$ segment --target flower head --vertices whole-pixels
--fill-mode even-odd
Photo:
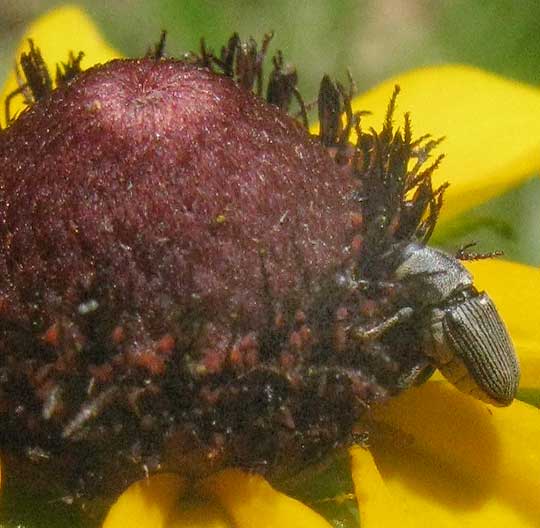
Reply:
[[[5,249],[13,266],[6,272],[6,311],[17,326],[3,336],[8,354],[24,357],[19,329],[28,320],[40,321],[35,333],[57,358],[52,367],[28,363],[24,373],[39,404],[38,411],[25,409],[16,418],[27,425],[45,420],[50,428],[43,437],[35,426],[31,434],[40,441],[61,432],[60,452],[73,440],[118,451],[118,446],[104,444],[105,437],[126,435],[118,413],[135,414],[137,423],[126,432],[138,430],[128,455],[155,458],[163,451],[162,438],[184,447],[180,462],[186,468],[185,447],[202,440],[206,462],[223,457],[233,464],[253,468],[254,459],[268,464],[272,452],[295,454],[295,441],[313,443],[307,458],[317,458],[331,444],[344,442],[357,415],[351,402],[371,404],[415,380],[402,375],[427,368],[417,331],[407,332],[404,318],[386,324],[404,301],[403,292],[383,283],[400,269],[391,250],[402,240],[427,241],[438,216],[442,189],[431,186],[431,171],[410,170],[410,157],[424,158],[428,151],[413,142],[407,120],[403,134],[392,129],[392,104],[382,134],[359,132],[353,155],[346,143],[354,126],[347,93],[324,80],[321,92],[321,147],[300,132],[299,126],[239,91],[231,82],[194,66],[151,58],[136,62],[114,62],[85,73],[68,83],[79,57],[67,64],[59,78],[66,86],[42,97],[39,90],[50,91],[34,50],[29,56],[39,76],[30,96],[39,100],[4,132],[2,158],[8,170],[5,215],[10,237]],[[217,498],[237,526],[249,525],[255,510],[271,523],[294,522],[318,527],[324,520],[274,490],[259,477],[250,477],[234,469],[198,482],[196,496]],[[413,446],[434,457],[449,453],[438,431],[426,445],[416,419],[400,421],[412,402],[401,399],[380,414],[370,437],[383,468],[385,456],[399,452],[401,432],[413,436]],[[111,510],[107,524],[141,510],[155,512],[154,521],[163,523],[187,485],[181,477],[163,475],[133,486]],[[386,522],[400,515],[400,506],[384,511],[377,504],[385,490],[366,451],[352,450],[352,467],[361,514],[366,522]],[[106,454],[89,472],[102,478],[100,466],[124,478],[125,460]],[[483,467],[461,449],[450,461],[470,464],[453,475],[467,478]],[[226,522],[221,510],[194,505],[176,516],[211,516],[217,524]],[[238,192],[227,196],[221,186],[207,194],[225,166],[222,177],[239,182]],[[294,81],[268,97],[279,106],[286,106],[294,89]],[[55,115],[53,135],[41,142],[34,133]],[[264,178],[245,180],[251,174],[269,176],[285,188],[265,189]],[[178,387],[179,380],[187,390],[173,407],[168,387]],[[464,417],[475,405],[450,391]],[[366,173],[390,183],[369,196],[379,179],[367,186]],[[437,404],[438,384],[421,389]],[[343,108],[350,113],[344,129],[336,118]],[[165,376],[171,356],[176,358],[176,374]],[[12,361],[7,375],[19,379],[20,368]],[[362,474],[372,477],[375,492],[365,489]],[[27,291],[39,293],[28,313]],[[190,438],[177,426],[181,421],[196,433]],[[225,404],[222,432],[215,411]],[[503,469],[494,475],[511,480],[514,474]],[[178,122],[184,124],[182,137],[173,136]],[[104,351],[117,352],[113,362],[105,361]],[[178,239],[179,228],[186,246],[166,243]],[[202,467],[199,455],[188,459],[194,467]],[[239,152],[230,153],[230,130]],[[264,152],[259,169],[252,153]],[[243,245],[223,252],[230,240]],[[369,361],[356,364],[359,349]],[[189,225],[176,222],[179,209]],[[192,79],[205,89],[190,91]],[[482,435],[502,422],[498,416]],[[305,371],[304,357],[316,358]],[[275,440],[267,434],[279,423]],[[44,232],[44,246],[33,234]],[[204,417],[199,431],[194,416]],[[323,350],[333,350],[332,358],[324,358]],[[39,445],[34,454],[50,454]],[[149,222],[157,211],[161,223]],[[93,312],[106,308],[102,320]],[[227,438],[224,422],[235,434]],[[270,196],[278,201],[267,211]],[[385,467],[389,476],[398,463]],[[226,53],[220,62],[228,72]],[[389,438],[398,442],[385,450]],[[365,504],[375,504],[375,516]],[[260,149],[261,136],[269,146]],[[32,148],[41,145],[38,158]],[[234,275],[240,266],[245,276]]]

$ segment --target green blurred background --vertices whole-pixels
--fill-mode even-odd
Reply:
[[[343,79],[349,67],[360,91],[392,75],[419,66],[455,62],[472,64],[518,80],[540,85],[540,2],[536,0],[318,0],[302,1],[280,0],[267,1],[257,0],[121,0],[114,2],[82,0],[78,4],[87,9],[109,41],[126,55],[141,55],[157,40],[162,29],[168,29],[167,51],[172,55],[197,48],[200,36],[204,35],[211,46],[219,47],[233,30],[259,38],[266,30],[275,29],[274,47],[284,50],[286,59],[299,67],[301,91],[309,101],[316,94],[318,82],[324,72]],[[479,241],[481,250],[503,249],[508,258],[540,266],[540,179],[534,178],[522,187],[468,214],[437,232],[436,242],[454,249],[464,242]],[[61,2],[46,0],[0,0],[0,80],[13,65],[13,53],[24,27],[35,17]]]

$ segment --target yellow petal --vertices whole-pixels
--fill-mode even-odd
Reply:
[[[399,526],[406,528],[415,526],[408,514],[389,491],[382,478],[369,451],[358,446],[353,446],[350,450],[352,476],[359,509],[362,528],[374,528]]]
[[[465,264],[474,276],[476,285],[479,289],[487,291],[494,301],[498,310],[506,324],[514,341],[520,361],[522,373],[520,387],[528,389],[533,388],[540,389],[540,269],[501,260],[490,259],[474,262]]]
[[[518,401],[507,408],[493,408],[462,394],[445,382],[429,382],[422,387],[410,390],[401,396],[374,410],[374,418],[379,426],[372,439],[372,451],[389,491],[415,518],[416,526],[446,526],[504,528],[538,527],[540,516],[540,445],[537,440],[540,436],[540,410]]]
[[[104,528],[168,528],[170,519],[180,497],[184,494],[186,487],[185,480],[175,474],[156,474],[150,478],[134,483],[122,494],[109,511],[103,525]]]
[[[450,182],[451,186],[446,193],[446,204],[442,212],[442,218],[448,219],[503,192],[524,179],[538,172],[540,165],[540,90],[531,86],[502,78],[469,66],[448,65],[414,70],[391,79],[355,99],[353,105],[355,110],[368,110],[374,113],[363,118],[362,127],[380,129],[394,85],[398,84],[402,87],[395,119],[397,125],[402,123],[402,113],[410,111],[414,129],[418,135],[429,133],[436,137],[446,136],[439,150],[448,154],[435,175],[435,183]]]
[[[201,484],[203,492],[215,497],[221,504],[233,521],[236,528],[281,528],[285,527],[304,528],[331,528],[330,524],[321,516],[300,502],[288,496],[273,489],[265,479],[257,475],[251,475],[235,469],[230,469],[208,478]]]
[[[121,55],[106,43],[89,17],[79,8],[75,6],[63,6],[48,12],[28,27],[13,62],[13,70],[8,79],[0,96],[0,122],[5,126],[3,109],[6,96],[13,92],[18,86],[15,74],[15,64],[23,51],[28,51],[28,38],[33,39],[40,51],[54,77],[56,64],[67,61],[69,51],[76,53],[82,50],[85,54],[81,66],[86,69],[97,63],[102,63]],[[24,105],[22,97],[18,96],[13,99],[10,104],[11,116],[23,109]]]

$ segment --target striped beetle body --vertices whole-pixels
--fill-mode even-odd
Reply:
[[[491,298],[484,292],[479,292],[474,288],[472,276],[457,259],[441,251],[411,242],[401,250],[402,263],[396,268],[396,276],[403,281],[426,323],[424,332],[425,352],[445,377],[460,390],[486,402],[499,406],[510,405],[517,391],[520,374],[519,365],[510,336]]]

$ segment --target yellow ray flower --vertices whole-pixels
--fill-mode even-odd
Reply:
[[[457,392],[445,382],[430,382],[373,410],[374,431],[369,452],[357,446],[351,449],[351,468],[363,528],[393,526],[538,527],[540,508],[536,490],[540,489],[540,411],[519,401],[504,409],[494,409]],[[418,70],[392,79],[355,100],[354,108],[374,112],[363,120],[364,127],[381,122],[394,83],[403,86],[398,107],[411,112],[415,129],[447,137],[443,147],[448,157],[438,173],[438,180],[452,182],[443,216],[447,219],[533,175],[540,167],[540,90],[519,83],[507,81],[470,67],[447,66]],[[259,527],[290,526],[321,528],[331,525],[309,507],[272,488],[264,479],[229,469],[189,488],[184,480],[173,474],[156,475],[130,486],[111,508],[104,523],[105,528],[126,527]],[[500,261],[470,263],[479,287],[488,290],[498,306],[516,343],[522,363],[522,387],[540,391],[540,336],[536,324],[540,317],[540,270]],[[49,12],[30,27],[18,53],[28,48],[26,38],[34,39],[50,67],[66,59],[67,50],[85,51],[84,68],[120,55],[102,40],[91,21],[77,8],[68,6]],[[0,102],[18,86],[13,74],[5,85]],[[20,96],[11,105],[12,113],[23,108]]]
[[[540,90],[522,83],[507,80],[469,66],[449,65],[420,69],[392,78],[356,99],[353,106],[353,110],[368,110],[373,112],[363,120],[363,127],[376,126],[384,119],[384,103],[397,83],[403,87],[399,100],[399,107],[411,113],[414,129],[420,133],[427,131],[435,137],[446,137],[441,149],[446,155],[444,162],[435,173],[434,182],[439,184],[448,181],[452,183],[445,194],[446,204],[442,211],[442,220],[451,218],[507,190],[521,181],[538,173],[540,165],[540,121],[537,117],[540,113]]]
[[[540,502],[537,497],[540,481],[540,450],[535,440],[540,433],[540,410],[516,400],[508,409],[494,408],[465,396],[445,382],[430,382],[419,388],[411,390],[377,409],[373,414],[381,433],[374,433],[372,451],[388,491],[415,522],[414,526],[469,527],[536,527],[540,519]]]
[[[182,478],[174,474],[160,474],[154,476],[151,480],[136,482],[128,488],[111,508],[104,524],[104,528],[111,528],[117,526],[128,528],[141,526],[154,527],[167,527],[170,520],[170,512],[174,510],[178,501],[185,492],[186,484]]]

